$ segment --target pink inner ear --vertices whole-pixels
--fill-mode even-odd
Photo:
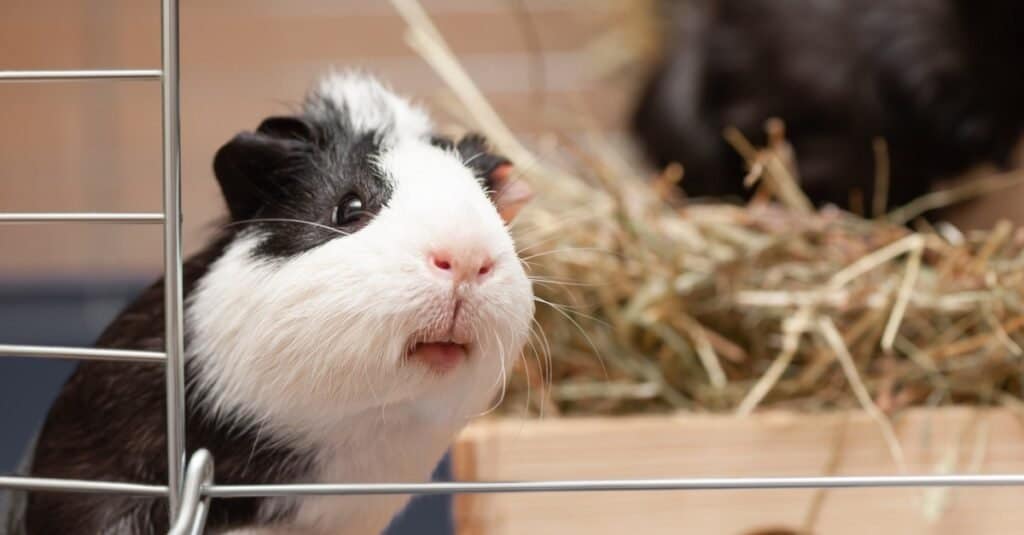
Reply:
[[[533,191],[525,181],[511,178],[511,174],[513,167],[510,163],[496,168],[491,177],[495,188],[494,201],[498,211],[503,220],[507,223],[511,222],[519,212],[533,197]]]

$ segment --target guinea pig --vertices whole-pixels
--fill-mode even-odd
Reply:
[[[851,193],[859,191],[869,214],[875,187],[873,139],[884,138],[889,146],[891,179],[888,207],[904,204],[930,190],[938,180],[955,177],[977,164],[1007,165],[1024,127],[1024,75],[1018,65],[1024,51],[1024,34],[1017,23],[1024,15],[1024,3],[1013,0],[833,0],[667,0],[660,4],[667,34],[662,56],[637,98],[630,125],[634,137],[654,165],[682,164],[685,170],[683,189],[692,196],[749,198],[750,192],[743,187],[744,162],[723,137],[723,129],[733,126],[758,145],[766,144],[765,121],[776,116],[786,122],[786,134],[796,153],[801,184],[813,203],[850,208]]]
[[[511,179],[511,162],[491,150],[483,137],[471,134],[457,141],[437,135],[427,114],[368,74],[351,71],[327,74],[310,89],[298,114],[266,118],[254,131],[241,132],[218,150],[212,165],[231,218],[220,235],[184,263],[187,453],[206,448],[214,458],[216,484],[423,482],[428,479],[454,436],[471,418],[489,410],[527,339],[534,310],[533,292],[507,225],[530,196],[525,184]],[[82,362],[64,386],[46,418],[33,453],[31,476],[166,484],[164,366],[150,363]],[[209,512],[206,533],[249,533],[368,534],[381,532],[407,501],[407,496],[304,497],[216,499]],[[165,534],[170,523],[165,499],[40,492],[29,494],[23,517],[24,534]],[[162,350],[164,334],[162,283],[157,282],[122,311],[98,339],[97,347]]]

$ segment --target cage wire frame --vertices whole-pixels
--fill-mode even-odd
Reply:
[[[164,485],[14,476],[0,476],[0,490],[87,493],[167,498],[171,521],[170,535],[202,534],[211,498],[402,494],[417,495],[484,493],[624,491],[774,490],[791,489],[927,487],[979,487],[1024,486],[1024,474],[881,475],[871,476],[741,477],[588,480],[555,480],[488,482],[382,483],[353,484],[339,483],[260,485],[219,485],[213,481],[213,459],[206,449],[198,449],[186,463],[184,412],[184,373],[180,163],[179,0],[161,0],[161,69],[85,70],[0,70],[0,82],[90,81],[157,81],[161,82],[163,211],[158,213],[0,213],[0,223],[64,223],[163,224],[164,232],[165,348],[163,352],[69,347],[9,345],[0,344],[0,356],[163,363],[166,369],[168,483]]]

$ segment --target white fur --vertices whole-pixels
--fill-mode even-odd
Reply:
[[[322,115],[326,113],[325,106],[329,103],[343,109],[355,133],[360,134],[375,131],[381,134],[385,144],[390,145],[402,138],[426,138],[433,132],[433,125],[426,112],[406,99],[393,93],[378,79],[356,71],[334,72],[322,78],[306,98],[305,109],[307,113]]]
[[[426,481],[456,432],[471,418],[488,408],[526,340],[533,311],[532,291],[504,223],[470,171],[453,154],[428,145],[419,129],[429,124],[423,114],[367,81],[343,77],[321,82],[320,91],[349,106],[359,127],[371,128],[373,121],[394,121],[393,140],[377,163],[395,185],[391,200],[367,226],[353,235],[340,237],[288,260],[256,261],[251,255],[261,236],[249,233],[233,242],[200,282],[188,302],[187,319],[192,337],[189,355],[199,366],[198,380],[207,407],[221,415],[242,414],[293,446],[317,453],[314,482],[413,482]],[[379,496],[375,497],[313,497],[300,499],[294,524],[284,527],[311,533],[364,534],[381,532],[408,497]],[[448,373],[438,374],[405,359],[408,341],[447,311],[455,294],[464,299],[460,314],[474,335],[467,360]],[[428,253],[440,247],[453,254],[481,250],[496,261],[491,273],[479,283],[456,287],[429,264]],[[265,513],[289,503],[271,500]]]

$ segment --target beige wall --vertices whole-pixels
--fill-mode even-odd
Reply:
[[[311,77],[329,65],[359,65],[379,73],[399,89],[432,103],[443,88],[438,78],[406,46],[402,37],[404,25],[384,0],[197,0],[182,2],[181,37],[183,171],[187,250],[194,250],[222,210],[210,169],[211,154],[239,129],[252,128],[267,114],[284,112],[300,98]],[[0,85],[0,211],[146,211],[160,209],[160,131],[159,88],[155,82],[95,82]],[[594,104],[602,124],[616,127],[626,99],[622,91],[587,82],[586,61],[580,50],[597,31],[601,2],[571,0],[526,2],[543,45],[548,109],[538,107],[530,90],[529,55],[510,0],[426,0],[425,5],[470,72],[514,128],[526,134],[542,131],[558,120],[550,111],[579,94]],[[3,0],[0,4],[0,69],[98,68],[142,68],[159,66],[159,2],[132,0]],[[160,268],[160,227],[61,225],[0,226],[0,276],[71,276],[155,273]]]

